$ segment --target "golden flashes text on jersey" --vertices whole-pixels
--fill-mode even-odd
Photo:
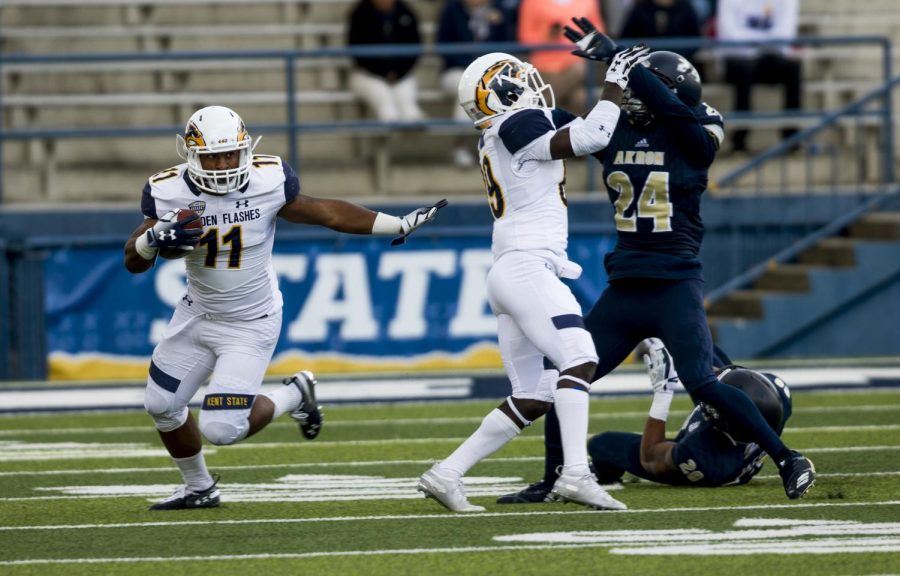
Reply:
[[[250,209],[237,212],[227,212],[220,215],[211,214],[202,216],[202,223],[204,227],[219,226],[219,218],[221,218],[223,224],[235,224],[255,220],[261,218],[261,213],[259,209]]]

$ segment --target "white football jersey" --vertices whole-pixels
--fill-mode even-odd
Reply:
[[[563,258],[566,252],[568,231],[567,202],[565,191],[565,164],[563,160],[544,160],[535,155],[539,146],[547,147],[541,140],[574,119],[570,113],[560,110],[528,108],[507,113],[492,119],[492,125],[483,131],[478,147],[481,166],[490,204],[495,220],[493,228],[492,249],[495,260],[508,251],[548,250]]]
[[[277,214],[281,208],[299,194],[299,181],[292,168],[276,156],[254,155],[248,184],[243,190],[220,196],[200,192],[188,179],[185,163],[160,172],[149,178],[143,193],[142,208],[145,218],[158,218],[168,211],[189,208],[200,213],[204,231],[199,244],[185,258],[188,288],[186,299],[191,310],[222,320],[253,320],[276,312],[282,308],[283,302],[272,263],[272,254]]]

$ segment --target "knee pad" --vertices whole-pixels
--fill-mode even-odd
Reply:
[[[245,419],[241,422],[219,419],[214,419],[204,418],[201,413],[200,430],[203,436],[211,443],[215,445],[231,445],[245,438],[249,429],[249,422]]]
[[[145,391],[145,396],[144,403],[145,409],[153,419],[157,429],[161,432],[170,432],[182,426],[186,421],[190,412],[187,407],[176,407],[174,404],[175,395],[158,387],[153,383],[149,383]]]

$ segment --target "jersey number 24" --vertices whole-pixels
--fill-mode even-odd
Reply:
[[[617,197],[614,203],[615,211],[615,222],[617,230],[625,232],[637,232],[637,218],[645,218],[652,219],[652,232],[672,232],[671,222],[673,207],[669,198],[669,173],[661,171],[652,171],[648,174],[644,187],[636,198],[634,187],[628,175],[621,171],[616,171],[609,174],[606,179],[607,187],[617,193]]]

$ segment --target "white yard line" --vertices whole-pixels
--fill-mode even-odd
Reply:
[[[429,465],[434,463],[435,459],[408,459],[406,460],[390,460],[335,462],[315,462],[243,465],[225,465],[213,466],[215,471],[230,471],[276,469],[293,469],[347,467],[360,467],[402,465]],[[174,470],[170,465],[161,467],[135,467],[121,468],[34,470],[8,471],[0,472],[0,477],[29,476],[47,476],[148,473],[153,472],[170,473]],[[823,453],[886,451],[900,450],[900,445],[894,446],[877,445],[870,446],[804,448],[802,452],[810,454]],[[536,462],[545,460],[542,456],[523,456],[521,457],[504,457],[488,458],[484,462]],[[822,477],[833,476],[874,475],[883,474],[892,475],[898,472],[867,472],[865,473],[849,473],[817,474]]]
[[[227,561],[236,560],[295,559],[325,557],[338,557],[435,554],[442,553],[456,554],[474,552],[489,552],[505,550],[528,550],[598,547],[589,543],[588,545],[553,545],[460,547],[425,549],[367,550],[328,552],[286,553],[235,555],[155,557],[115,558],[53,559],[38,559],[7,561],[0,561],[1,566],[68,564],[104,564],[154,562]]]
[[[111,434],[152,432],[152,425],[141,426],[89,427],[14,429],[0,429],[0,437],[13,436],[91,434]],[[387,424],[392,425],[414,426],[424,424],[461,424],[482,422],[483,416],[469,417],[379,419],[328,421],[328,427],[373,427]],[[862,405],[858,406],[844,406],[810,407],[799,410],[798,414],[861,412],[900,412],[900,405]],[[630,411],[628,412],[592,412],[590,416],[592,420],[639,418],[647,415],[647,411]],[[267,427],[294,428],[296,424],[284,421],[271,424]],[[669,416],[687,416],[689,410],[672,410]],[[798,428],[788,428],[793,432]]]
[[[165,522],[148,522],[92,524],[44,525],[20,526],[0,526],[0,531],[109,529],[159,527],[238,525],[263,524],[298,524],[336,522],[381,521],[432,520],[457,520],[480,519],[492,517],[521,517],[584,514],[598,514],[594,509],[564,511],[490,512],[471,514],[432,514],[412,515],[346,516],[307,518],[271,518],[228,520],[212,520],[206,521],[192,520]],[[900,506],[900,500],[888,500],[886,501],[854,502],[833,502],[747,505],[743,506],[688,507],[644,509],[633,509],[612,512],[604,511],[599,514],[646,514],[696,512],[736,511],[755,510],[827,508],[878,506]]]
[[[354,493],[350,497],[341,485],[347,480],[341,475],[326,480],[320,473],[308,478],[302,486],[291,487],[288,491],[293,497],[284,496],[285,484],[298,481],[292,476],[284,477],[273,483],[265,484],[263,492],[278,501],[316,501],[380,499],[384,500],[417,498],[412,490],[414,478],[377,477],[371,478],[358,477],[370,483],[375,491],[364,494]],[[104,485],[85,487],[74,486],[53,488],[34,488],[38,492],[57,491],[63,494],[34,496],[2,497],[0,502],[41,502],[48,501],[128,498],[166,493],[170,486],[155,484],[151,486],[134,487],[115,485]],[[503,478],[468,476],[467,480],[470,495],[481,496],[494,496],[517,489],[525,482],[520,478]],[[255,485],[236,482],[225,487],[226,496],[241,501],[259,501],[260,492],[254,490]],[[900,470],[879,472],[830,473],[818,474],[819,478],[838,477],[850,477],[899,476]],[[758,475],[759,481],[781,480],[774,474]],[[612,485],[608,489],[623,489],[625,485]],[[303,491],[302,498],[297,494],[298,489]],[[167,473],[172,474],[172,469],[167,469]],[[484,482],[495,482],[489,485]]]

